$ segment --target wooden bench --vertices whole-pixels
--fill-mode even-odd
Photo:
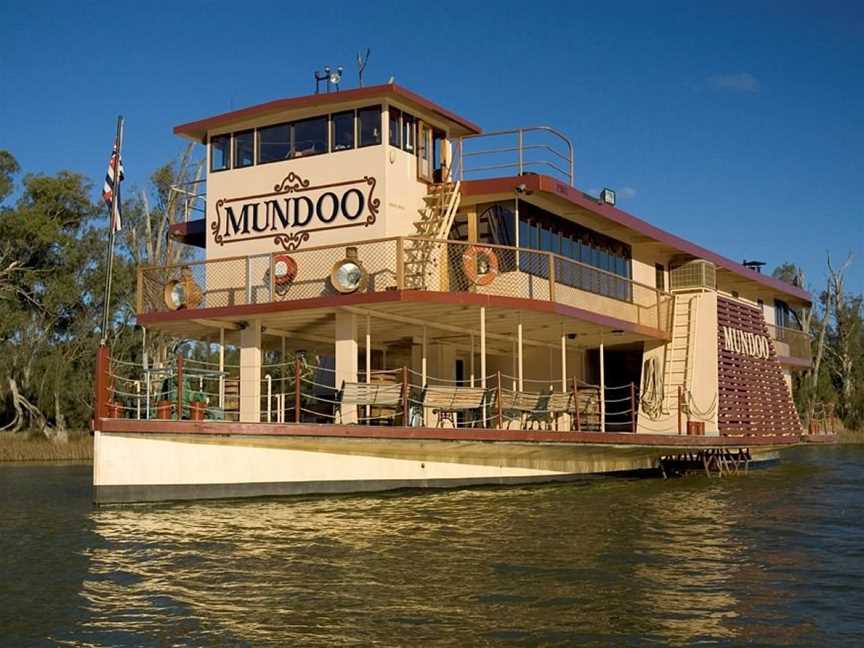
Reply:
[[[391,416],[384,416],[380,414],[375,418],[390,418],[403,409],[403,383],[364,383],[343,381],[342,385],[337,398],[337,410],[336,414],[340,423],[342,422],[343,412],[343,405],[368,406],[375,409],[375,413],[382,413],[386,411],[392,411]]]
[[[553,413],[550,407],[552,392],[502,391],[502,413],[507,422],[504,426],[509,427],[509,423],[518,418],[519,429],[529,429],[535,424],[539,426],[551,425]]]
[[[454,428],[457,427],[457,413],[475,412],[482,409],[487,403],[487,389],[480,387],[426,385],[424,389],[422,401],[424,409],[431,409],[433,415],[437,415],[436,427],[443,427],[445,421],[450,421]]]
[[[577,391],[578,395],[579,411],[579,430],[599,430],[599,387],[581,387]],[[549,400],[549,408],[551,416],[555,420],[556,430],[558,429],[558,420],[560,416],[566,414],[570,416],[570,430],[576,430],[577,416],[575,404],[576,400],[574,391],[568,392],[551,392]]]

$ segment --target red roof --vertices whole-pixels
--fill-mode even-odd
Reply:
[[[353,101],[369,99],[395,98],[433,113],[454,125],[454,135],[476,134],[482,132],[479,126],[401,86],[394,84],[386,84],[342,91],[279,99],[176,126],[173,133],[203,142],[208,131],[245,120],[297,109],[315,106],[325,106]]]

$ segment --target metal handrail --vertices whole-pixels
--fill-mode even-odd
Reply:
[[[206,190],[200,191],[193,188],[199,185],[206,183],[206,179],[202,178],[169,186],[169,196],[172,194],[179,194],[184,202],[184,222],[188,222],[191,211],[196,211],[202,213],[206,213]],[[198,205],[199,202],[204,205]],[[186,189],[188,187],[193,189]]]
[[[524,174],[526,166],[546,166],[553,169],[565,177],[572,187],[574,182],[574,148],[570,139],[562,132],[552,127],[546,126],[533,126],[521,128],[493,131],[460,137],[456,142],[458,153],[459,178],[464,180],[465,173],[484,171],[505,168],[516,168],[519,175]],[[465,152],[464,147],[465,141],[471,139],[497,137],[515,135],[517,139],[516,146],[496,147],[479,151]],[[517,152],[517,160],[511,163],[465,169],[465,158],[504,154]],[[565,154],[548,144],[525,144],[525,134],[540,132],[549,134],[560,140],[566,147],[567,153]],[[526,151],[543,149],[551,151],[566,163],[566,170],[547,160],[526,160]]]

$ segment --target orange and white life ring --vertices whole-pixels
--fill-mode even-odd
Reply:
[[[478,245],[471,245],[463,254],[463,269],[469,281],[474,285],[485,286],[491,284],[497,276],[499,271],[499,264],[497,256],[492,248]]]
[[[274,283],[278,286],[285,286],[292,283],[297,276],[298,268],[296,261],[291,256],[285,255],[275,255],[273,259],[273,265]]]

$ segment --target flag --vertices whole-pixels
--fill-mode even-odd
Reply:
[[[121,230],[120,205],[120,192],[119,194],[120,183],[124,178],[124,170],[122,160],[118,155],[116,144],[110,158],[108,170],[104,182],[102,195],[110,211],[112,204],[112,197],[116,187],[117,192],[116,211],[113,218],[113,229],[115,232]],[[116,174],[118,179],[115,184],[115,171],[119,165],[119,174]]]

